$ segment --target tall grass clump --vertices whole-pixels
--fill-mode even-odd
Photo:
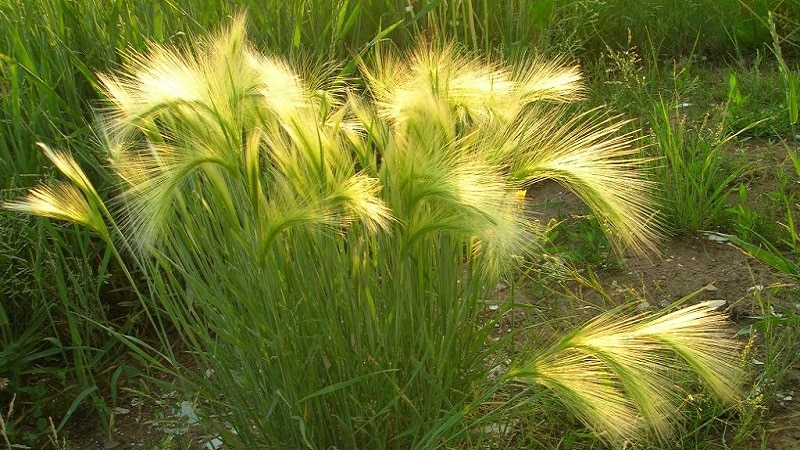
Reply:
[[[750,169],[747,165],[733,166],[726,164],[723,151],[736,137],[738,133],[729,133],[719,130],[696,129],[687,124],[684,117],[661,101],[655,105],[652,123],[654,142],[660,155],[663,155],[663,163],[658,170],[658,177],[663,187],[661,198],[661,205],[666,219],[675,233],[687,235],[701,231],[713,230],[725,225],[727,217],[727,200],[739,177]]]
[[[132,53],[120,71],[98,76],[107,101],[98,126],[119,195],[105,203],[69,154],[44,147],[46,154],[69,180],[32,190],[27,198],[5,203],[6,208],[80,223],[111,244],[119,259],[137,265],[147,287],[141,298],[155,300],[161,316],[174,324],[193,361],[182,369],[166,349],[145,348],[137,337],[116,333],[130,347],[180,375],[187,393],[197,394],[202,418],[233,448],[434,448],[469,444],[478,425],[525,412],[519,405],[495,401],[502,390],[524,388],[517,401],[535,401],[541,392],[551,392],[603,439],[615,445],[649,435],[668,440],[681,420],[676,375],[692,371],[725,401],[736,397],[736,343],[727,337],[724,317],[703,304],[654,317],[606,315],[550,345],[529,343],[505,365],[498,360],[514,346],[514,334],[491,340],[496,319],[486,318],[484,302],[495,283],[537,251],[538,226],[525,213],[525,190],[540,180],[554,179],[574,191],[591,207],[617,245],[644,252],[653,249],[659,233],[647,195],[650,185],[640,169],[646,164],[628,134],[618,132],[625,122],[594,111],[579,113],[566,105],[582,96],[579,70],[538,60],[510,67],[466,55],[453,46],[422,45],[402,57],[382,52],[360,66],[368,90],[360,93],[329,72],[299,73],[282,59],[258,53],[247,41],[241,16],[228,28],[185,48],[152,44],[145,53]]]

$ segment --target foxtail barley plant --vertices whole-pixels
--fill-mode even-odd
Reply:
[[[511,67],[467,56],[454,47],[422,45],[409,55],[378,54],[360,67],[368,92],[360,92],[329,73],[299,73],[280,59],[259,53],[247,43],[243,18],[187,49],[152,45],[146,53],[134,53],[117,73],[99,75],[108,102],[98,128],[105,141],[110,171],[118,178],[118,196],[104,203],[69,155],[46,148],[46,154],[70,181],[34,189],[26,199],[5,203],[6,208],[84,224],[135,261],[161,311],[178,329],[198,369],[182,371],[186,389],[199,394],[201,415],[234,448],[436,448],[467,440],[477,416],[500,389],[513,384],[535,391],[548,389],[601,437],[616,446],[650,434],[667,440],[680,420],[679,393],[671,375],[691,370],[725,401],[736,397],[736,345],[727,335],[723,318],[704,304],[653,318],[604,316],[547,347],[534,345],[516,355],[505,376],[490,376],[492,357],[507,348],[514,336],[490,340],[495,321],[482,316],[487,292],[500,278],[537,251],[538,225],[525,214],[525,191],[543,179],[556,180],[579,195],[601,219],[617,245],[644,252],[654,249],[659,232],[647,194],[650,186],[641,169],[645,163],[620,120],[593,111],[576,114],[567,104],[582,97],[583,87],[578,69],[537,60]],[[521,414],[525,409],[503,405],[489,409],[487,414]]]

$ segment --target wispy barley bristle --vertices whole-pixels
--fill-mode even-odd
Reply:
[[[93,209],[87,201],[80,189],[71,184],[62,182],[55,182],[50,185],[43,185],[29,191],[27,197],[23,199],[10,201],[3,203],[3,207],[20,212],[67,221],[83,225],[96,232],[107,239],[109,235],[105,223],[97,210]]]
[[[576,415],[617,445],[626,440],[641,437],[648,429],[663,443],[673,436],[682,416],[679,407],[683,393],[676,385],[676,376],[690,367],[724,401],[735,401],[742,370],[736,365],[739,343],[730,336],[724,317],[707,306],[700,303],[647,321],[646,316],[622,317],[612,314],[605,314],[567,336],[552,346],[510,370],[507,376],[516,381],[541,384],[552,389]],[[633,428],[615,428],[615,423],[631,423],[631,413],[628,409],[634,410],[643,423]]]

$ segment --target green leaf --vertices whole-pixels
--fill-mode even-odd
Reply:
[[[96,386],[91,386],[93,387],[88,388],[83,391],[75,398],[62,419],[56,430],[57,433],[61,431],[64,426],[74,413],[84,400],[98,389]]]

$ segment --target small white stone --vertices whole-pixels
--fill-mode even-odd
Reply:
[[[223,448],[223,444],[222,440],[218,437],[216,437],[204,444],[204,447],[208,450],[219,450]]]
[[[708,233],[707,238],[709,240],[713,242],[720,243],[725,243],[729,241],[729,238],[723,235],[718,234],[714,233]]]
[[[719,299],[715,300],[708,301],[701,303],[701,304],[711,309],[717,309],[722,308],[727,305],[727,301],[722,299]]]
[[[181,411],[180,409],[179,418],[186,418],[189,424],[195,424],[199,422],[199,418],[194,410],[194,409],[189,401],[183,401],[180,405]]]
[[[508,432],[508,425],[502,424],[498,424],[494,423],[482,427],[481,431],[486,434],[497,436],[502,436]]]

